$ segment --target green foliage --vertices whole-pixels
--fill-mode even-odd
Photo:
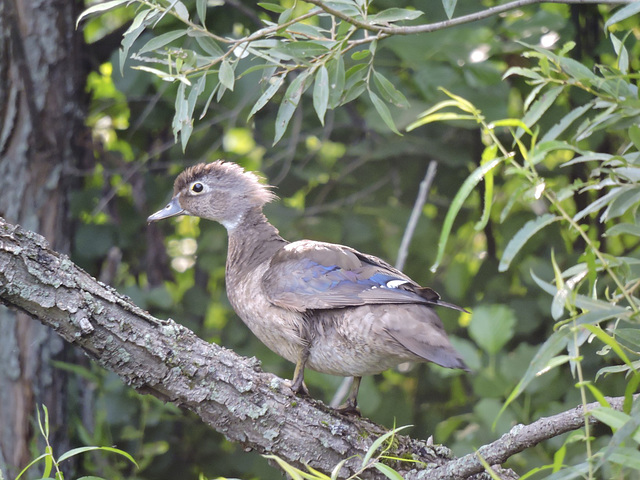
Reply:
[[[637,389],[640,343],[637,326],[639,161],[640,139],[637,75],[640,66],[637,3],[621,7],[540,5],[466,24],[418,34],[402,35],[366,29],[420,26],[426,11],[432,24],[480,12],[478,2],[413,2],[410,7],[386,0],[330,2],[347,20],[302,3],[285,0],[238,6],[198,1],[136,3],[89,20],[86,38],[99,39],[129,20],[122,48],[92,74],[90,124],[96,143],[96,165],[84,171],[84,187],[72,193],[73,213],[78,222],[73,257],[95,276],[110,269],[110,245],[123,253],[110,283],[156,315],[173,317],[205,338],[261,360],[263,369],[290,379],[293,368],[254,339],[229,306],[224,291],[225,232],[217,226],[187,218],[147,229],[144,218],[167,201],[174,176],[188,164],[224,158],[263,172],[283,201],[268,207],[267,215],[287,239],[311,238],[347,244],[394,262],[428,161],[438,161],[438,172],[412,241],[405,273],[473,312],[471,316],[441,309],[437,311],[474,374],[420,365],[363,380],[362,413],[383,424],[414,424],[413,435],[433,436],[460,456],[494,440],[516,423],[527,423],[595,399],[604,405],[596,414],[605,425],[558,437],[512,458],[507,465],[532,477],[635,478],[638,407],[630,395]],[[207,477],[281,478],[260,456],[246,454],[192,419],[140,397],[114,380],[95,382],[100,398],[93,443],[125,443],[140,461],[139,478],[164,479],[189,474]],[[329,401],[341,379],[310,372],[305,378],[313,396]],[[606,396],[626,395],[625,418],[607,410]]]
[[[513,67],[504,76],[515,74],[528,78],[534,88],[528,98],[529,107],[522,119],[504,119],[487,124],[482,114],[465,100],[446,92],[451,99],[441,102],[427,111],[410,128],[441,120],[473,120],[482,126],[486,147],[503,153],[501,160],[512,168],[505,174],[516,176],[525,189],[533,190],[533,199],[546,199],[550,211],[526,223],[511,239],[505,248],[499,269],[505,272],[517,253],[531,237],[552,223],[561,222],[563,230],[583,239],[586,248],[581,257],[591,260],[561,270],[552,255],[555,286],[532,275],[538,284],[554,297],[550,311],[558,326],[537,353],[523,377],[506,401],[502,411],[522,393],[533,379],[569,362],[579,380],[582,402],[586,404],[586,386],[600,401],[604,398],[592,384],[585,384],[580,350],[588,339],[598,339],[604,346],[597,355],[615,354],[623,364],[613,370],[604,366],[604,371],[630,374],[628,393],[638,388],[638,374],[636,367],[640,362],[638,343],[627,349],[616,338],[616,329],[637,324],[640,302],[635,292],[640,282],[640,273],[634,267],[638,260],[602,251],[599,240],[589,235],[588,226],[581,222],[600,211],[598,221],[613,228],[612,221],[627,221],[636,226],[640,181],[639,169],[640,151],[634,141],[622,141],[617,155],[602,154],[588,149],[589,140],[603,130],[624,132],[631,139],[640,115],[637,87],[631,83],[624,62],[622,70],[611,67],[597,66],[598,75],[565,55],[575,46],[568,43],[558,55],[537,46],[524,56],[537,59],[539,65],[533,68]],[[489,353],[497,353],[511,337],[514,315],[484,306],[475,310],[469,333],[474,340]],[[557,151],[571,152],[575,156],[559,166],[565,167],[589,161],[598,163],[587,179],[557,186],[545,178],[541,167]],[[534,127],[562,94],[567,95],[569,89],[580,89],[592,97],[584,105],[568,114],[547,131]],[[607,461],[635,469],[639,468],[634,456],[625,450],[612,460],[607,456],[594,468],[592,460],[600,455],[591,451],[588,422],[584,421],[589,478]],[[635,428],[638,420],[604,406],[592,414],[615,430],[630,422]],[[567,191],[580,192],[601,191],[599,198],[580,209]],[[498,127],[508,127],[517,151],[509,151],[495,134]],[[481,167],[470,176],[458,193],[463,201],[469,194],[467,185],[476,185],[485,172]],[[619,58],[629,58],[625,47],[618,42],[612,41]],[[449,213],[457,214],[462,205],[454,200]],[[441,247],[449,235],[448,220],[441,238]],[[465,113],[440,112],[449,106]],[[611,335],[601,328],[605,324]],[[636,430],[630,429],[626,438]]]
[[[43,419],[39,409],[37,411],[37,419],[39,431],[46,444],[45,451],[40,455],[31,461],[18,475],[15,480],[18,480],[24,476],[28,470],[40,463],[44,463],[43,471],[40,478],[48,480],[51,479],[60,480],[64,480],[64,475],[60,468],[61,463],[77,455],[92,451],[100,451],[114,453],[124,457],[136,466],[138,466],[133,457],[123,450],[111,447],[104,447],[90,446],[75,448],[63,453],[57,457],[55,455],[49,440],[50,435],[49,428],[49,417],[47,408],[44,404],[42,408]],[[91,475],[87,476],[78,477],[78,480],[104,480],[100,477]]]
[[[276,462],[279,467],[293,480],[334,480],[338,478],[357,479],[368,470],[375,469],[391,480],[400,480],[404,477],[393,468],[384,462],[391,462],[400,464],[405,463],[415,463],[414,461],[400,458],[396,456],[391,455],[393,449],[394,439],[396,433],[408,427],[404,426],[402,427],[394,428],[377,438],[371,445],[362,459],[361,465],[355,472],[348,476],[343,471],[344,465],[350,458],[344,459],[336,465],[329,476],[306,465],[307,472],[297,468],[275,455],[264,455],[265,458]]]
[[[378,38],[353,39],[358,28],[350,22],[328,14],[321,9],[294,4],[289,8],[273,3],[259,3],[265,11],[280,13],[276,23],[262,16],[265,26],[249,34],[229,36],[220,36],[207,29],[206,19],[207,3],[197,1],[197,21],[182,2],[115,0],[87,8],[78,19],[78,23],[92,15],[131,3],[137,4],[139,9],[131,25],[124,34],[120,51],[121,72],[129,57],[137,63],[132,68],[153,74],[164,81],[179,84],[172,127],[175,138],[179,136],[184,150],[193,130],[194,107],[197,100],[207,89],[209,96],[207,107],[214,97],[218,103],[227,91],[233,92],[236,79],[255,71],[263,72],[260,83],[267,87],[251,108],[249,119],[262,109],[276,94],[287,78],[292,81],[284,93],[275,122],[274,144],[282,139],[303,93],[313,85],[314,109],[322,125],[327,109],[334,109],[353,101],[366,92],[375,109],[389,129],[400,135],[387,103],[402,108],[410,106],[405,97],[384,74],[373,68]],[[393,25],[418,18],[424,13],[414,9],[390,8],[371,13],[369,2],[336,2],[333,9],[368,25]],[[135,42],[147,31],[156,28],[165,17],[177,20],[181,26],[156,36],[141,45]],[[444,2],[448,15],[453,13],[455,2]],[[149,64],[161,64],[164,68],[152,68]],[[182,39],[180,46],[171,46]],[[345,58],[350,60],[345,69]]]

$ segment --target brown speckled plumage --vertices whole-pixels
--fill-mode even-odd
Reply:
[[[297,393],[304,392],[303,376],[305,367],[329,374],[356,377],[345,410],[355,411],[360,376],[378,373],[406,361],[430,361],[446,367],[467,369],[464,362],[451,345],[433,305],[461,309],[441,301],[433,290],[421,286],[382,260],[345,246],[305,240],[290,243],[283,239],[262,213],[262,206],[276,197],[255,175],[232,163],[219,161],[187,168],[175,181],[173,199],[164,209],[149,217],[150,222],[177,215],[193,215],[220,222],[228,229],[229,241],[226,275],[227,295],[235,311],[257,337],[273,351],[297,365],[292,386]]]

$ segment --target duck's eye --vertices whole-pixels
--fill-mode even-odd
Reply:
[[[191,190],[195,193],[201,193],[204,189],[204,187],[202,183],[196,182],[198,183],[194,183],[191,187]]]

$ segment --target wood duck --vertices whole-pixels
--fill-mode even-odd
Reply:
[[[219,222],[227,229],[229,239],[226,269],[226,291],[232,307],[255,335],[274,352],[296,365],[291,389],[297,394],[308,394],[303,381],[305,367],[327,374],[355,377],[343,412],[357,412],[357,397],[361,376],[379,373],[404,362],[432,362],[447,368],[468,369],[451,344],[433,306],[437,305],[464,311],[459,307],[442,301],[437,293],[428,287],[422,287],[401,272],[377,257],[361,253],[347,246],[308,240],[287,242],[262,213],[263,206],[276,198],[268,186],[261,184],[257,176],[235,164],[219,161],[191,166],[175,179],[173,198],[165,208],[148,217],[148,223],[179,215],[191,215]]]

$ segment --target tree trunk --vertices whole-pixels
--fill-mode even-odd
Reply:
[[[75,20],[81,4],[64,0],[2,0],[0,7],[0,216],[41,233],[58,251],[69,252],[70,230],[66,196],[70,182],[69,167],[75,167],[83,151],[79,143],[84,134],[83,122],[86,104],[84,89],[86,76],[81,65],[82,36],[75,28]],[[69,437],[62,427],[67,424],[65,411],[68,406],[66,376],[51,366],[51,359],[65,359],[67,349],[63,341],[49,329],[34,322],[25,315],[0,307],[0,321],[3,333],[0,337],[0,467],[11,479],[30,459],[29,444],[37,436],[32,421],[37,405],[46,404],[50,413],[52,439],[58,447],[65,448],[60,442]]]

